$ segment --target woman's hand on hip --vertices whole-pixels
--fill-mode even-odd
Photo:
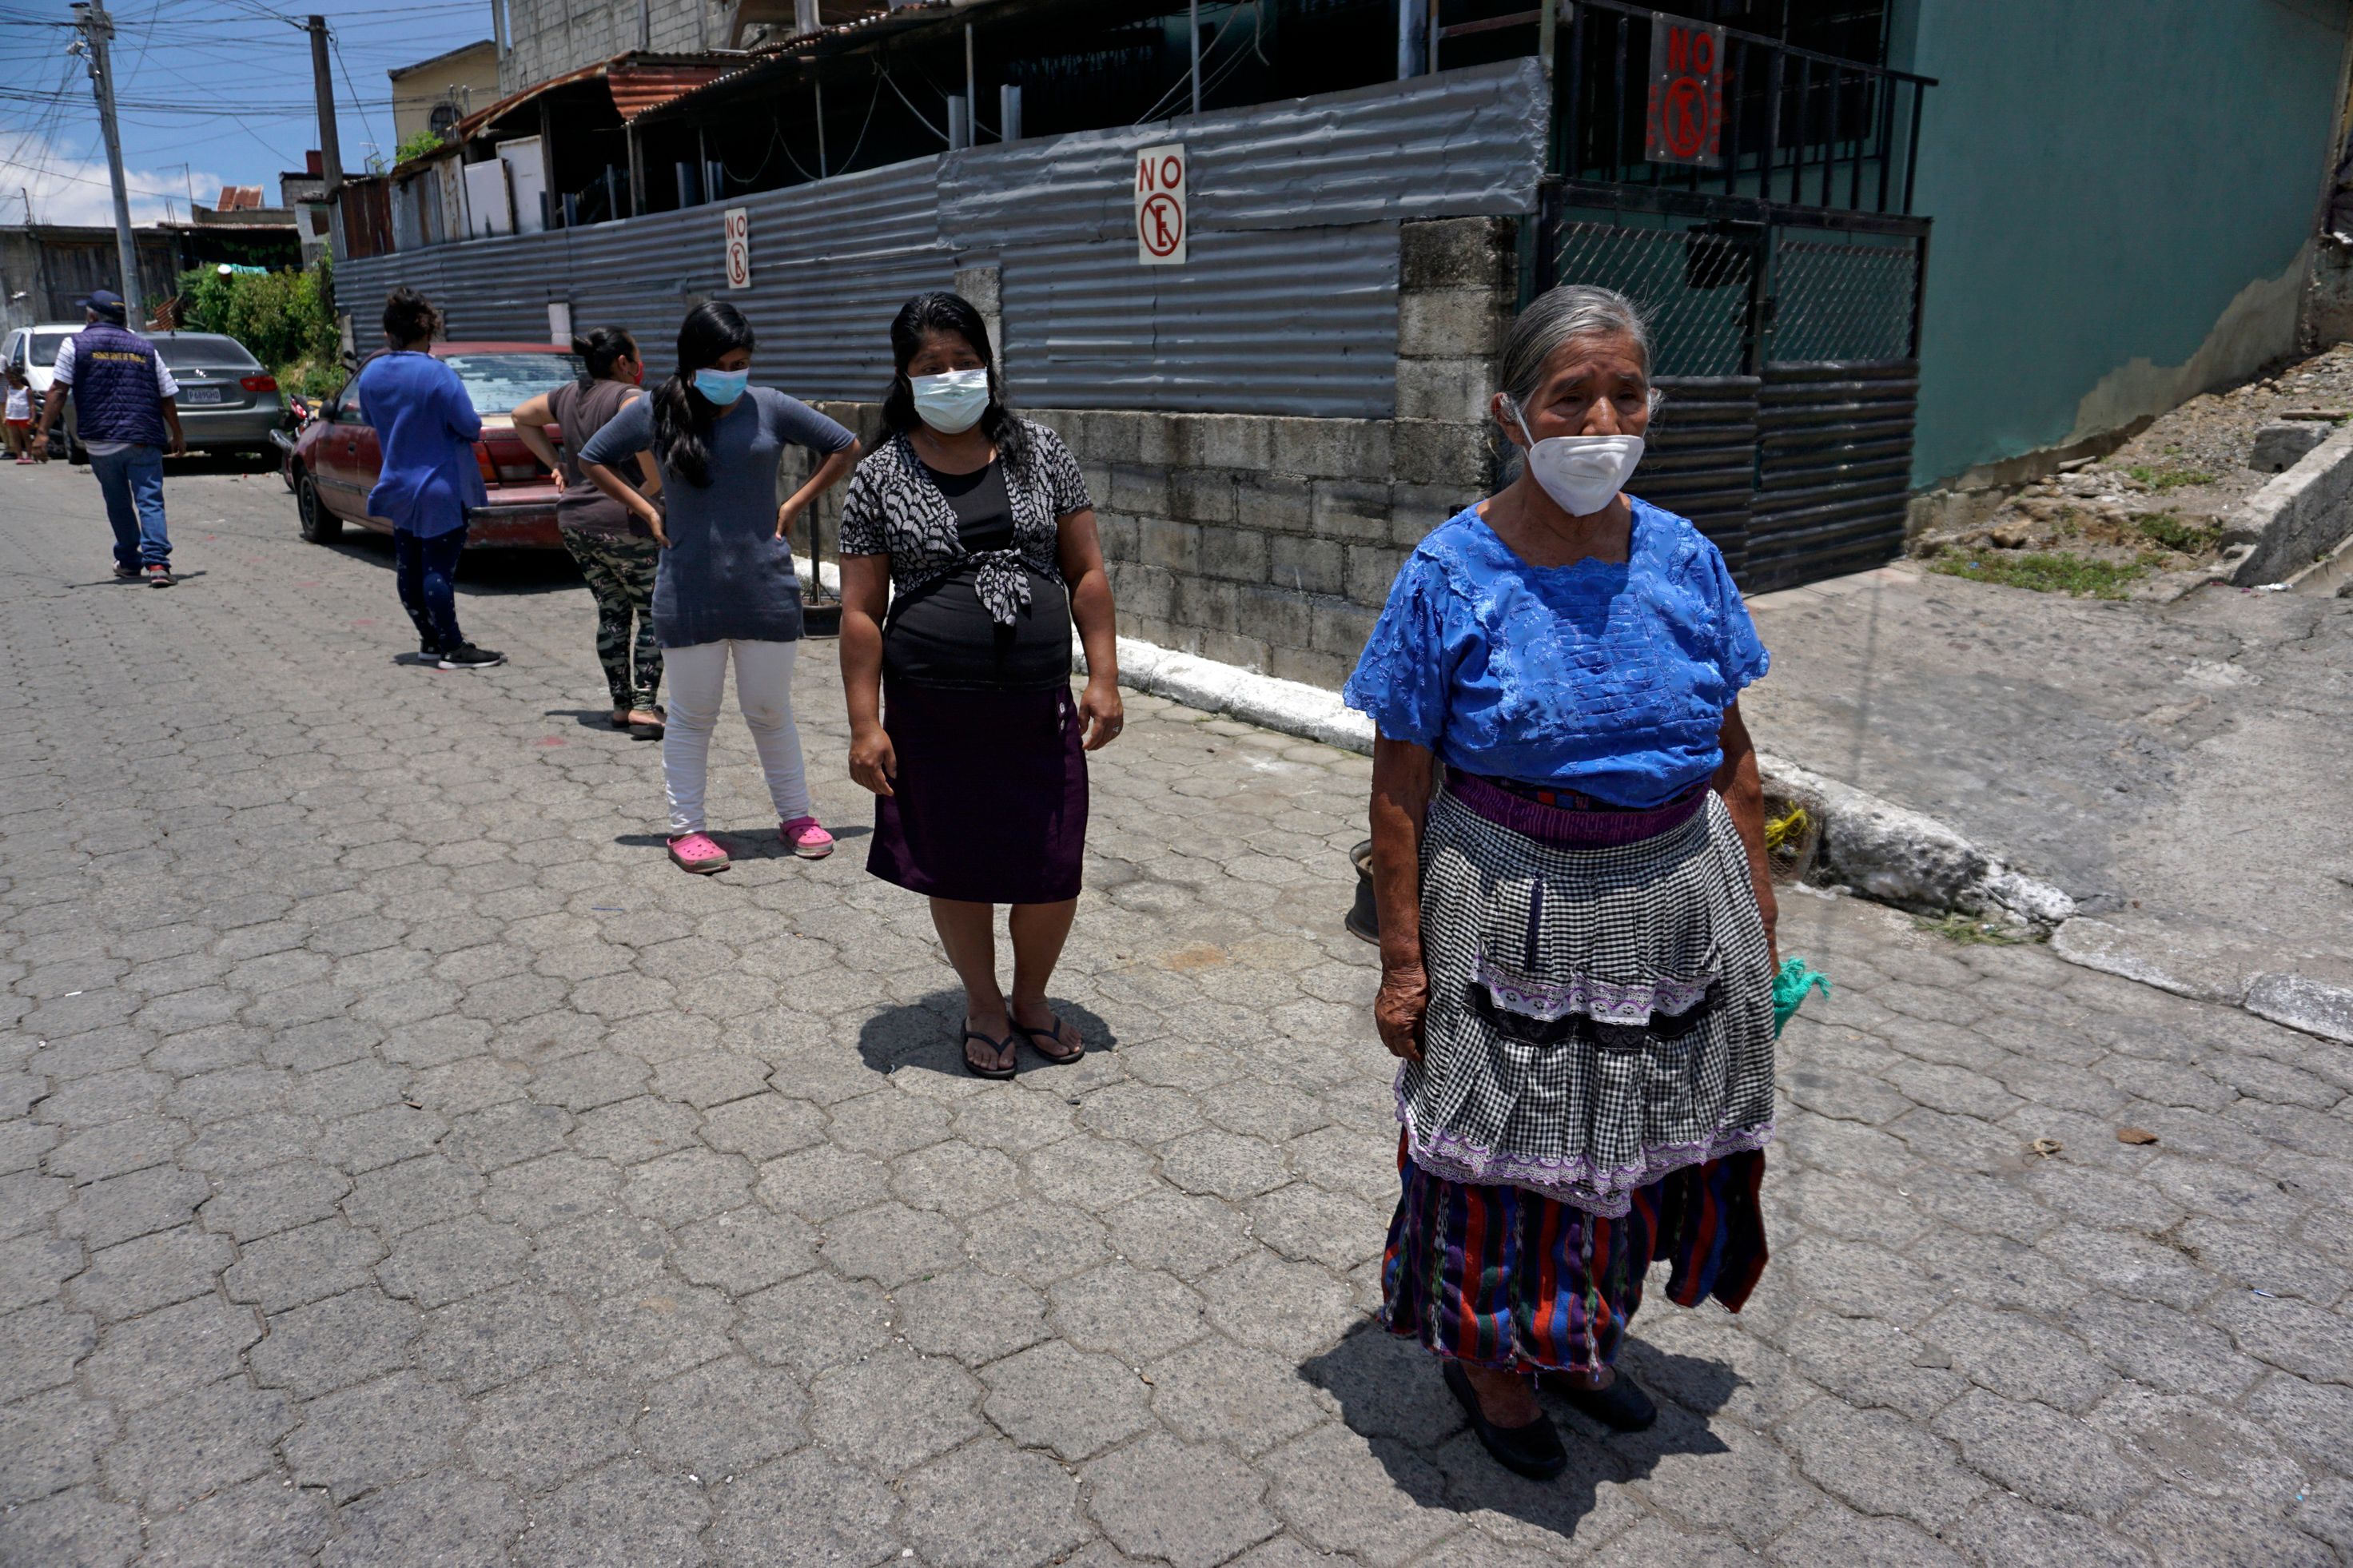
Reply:
[[[1098,750],[1118,737],[1124,728],[1124,704],[1115,681],[1102,677],[1089,679],[1079,700],[1078,709],[1085,732],[1084,749],[1091,752]]]
[[[775,537],[780,540],[786,539],[790,525],[799,517],[799,510],[789,500],[778,506]]]
[[[894,795],[892,784],[896,773],[895,751],[886,731],[878,726],[870,730],[860,730],[853,732],[849,752],[850,773],[854,781],[878,796],[890,797]]]
[[[664,526],[664,514],[660,508],[649,504],[641,510],[639,515],[649,527],[652,537],[658,547],[668,548],[671,543]]]
[[[1391,1054],[1408,1061],[1419,1062],[1423,1055],[1422,1030],[1430,995],[1426,972],[1419,964],[1385,969],[1374,1005],[1375,1019],[1382,1042]]]

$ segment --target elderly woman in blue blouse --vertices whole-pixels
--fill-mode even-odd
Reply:
[[[1686,521],[1620,492],[1640,458],[1652,406],[1645,324],[1630,302],[1608,289],[1567,286],[1535,300],[1509,334],[1492,412],[1524,459],[1514,482],[1431,532],[1401,569],[1345,696],[1377,723],[1371,813],[1383,974],[1375,1010],[1381,1038],[1397,1057],[1402,1194],[1386,1247],[1384,1321],[1442,1357],[1444,1378],[1493,1457],[1524,1475],[1557,1475],[1566,1458],[1535,1384],[1620,1430],[1649,1426],[1656,1408],[1612,1367],[1652,1261],[1671,1262],[1670,1299],[1742,1306],[1767,1255],[1757,1196],[1773,1111],[1772,921],[1757,762],[1735,700],[1767,661],[1719,552]]]

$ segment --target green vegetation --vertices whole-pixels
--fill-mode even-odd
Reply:
[[[2190,468],[2159,468],[2144,465],[2130,467],[2126,470],[2131,478],[2161,493],[2183,487],[2212,483],[2216,476],[2207,471]],[[2172,453],[2178,451],[2178,447],[2168,447],[2167,451]]]
[[[435,152],[445,144],[445,138],[440,132],[427,129],[415,132],[400,140],[396,149],[395,163],[400,163]]]
[[[2019,945],[2040,940],[2039,936],[2029,931],[1983,920],[1963,912],[1954,911],[1936,918],[1914,916],[1914,923],[1916,928],[1964,945]]]
[[[2064,592],[2071,595],[2111,599],[2125,599],[2126,585],[2147,574],[2147,564],[2120,564],[2059,553],[2033,552],[2013,555],[2003,552],[1987,552],[1949,555],[1932,562],[1932,571],[1976,581],[2045,592]]]
[[[187,330],[219,332],[235,338],[273,372],[284,390],[322,396],[341,386],[340,336],[334,317],[326,301],[331,284],[331,263],[323,260],[315,273],[289,268],[276,272],[222,274],[209,267],[189,269],[178,280],[183,323]]]
[[[2186,555],[2196,555],[2213,551],[2221,542],[2220,525],[2189,521],[2170,511],[2141,516],[2136,520],[2138,531],[2147,538],[2168,550]]]

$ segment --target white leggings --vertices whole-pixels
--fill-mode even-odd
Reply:
[[[702,831],[709,747],[723,702],[726,668],[731,653],[734,661],[738,703],[754,740],[779,822],[812,815],[802,752],[792,711],[792,689],[797,643],[789,641],[727,640],[662,650],[668,695],[663,761],[672,837]]]

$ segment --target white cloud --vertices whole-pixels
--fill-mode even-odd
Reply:
[[[0,132],[0,221],[22,222],[28,195],[33,220],[43,224],[106,226],[113,222],[113,210],[108,168],[102,155],[93,157],[67,139],[20,132]],[[185,221],[189,216],[188,190],[191,183],[201,204],[216,200],[222,183],[220,176],[206,171],[183,172],[175,165],[161,171],[132,168],[125,171],[133,223],[150,223],[174,216]],[[275,192],[267,192],[264,199],[274,200]]]

